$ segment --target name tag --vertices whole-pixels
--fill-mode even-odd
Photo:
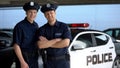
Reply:
[[[62,34],[63,33],[55,33],[55,37],[58,38],[60,38]]]

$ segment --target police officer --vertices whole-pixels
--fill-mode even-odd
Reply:
[[[23,9],[24,9],[26,13],[26,18],[25,16],[24,20],[21,21],[15,25],[13,35],[13,44],[14,50],[19,61],[18,63],[16,59],[16,68],[38,68],[38,55],[37,46],[35,44],[35,34],[38,28],[38,25],[34,20],[36,16],[40,6],[36,3],[34,2],[27,2],[29,3],[25,3],[24,7],[23,5]]]
[[[40,50],[44,49],[45,51],[44,50],[45,55],[43,55],[43,59],[46,59],[42,61],[44,62],[44,68],[70,68],[69,61],[68,48],[71,38],[71,33],[68,26],[64,23],[57,20],[56,19],[56,12],[55,10],[57,9],[57,5],[55,4],[47,3],[49,4],[42,5],[41,10],[44,14],[45,18],[47,19],[47,23],[39,28],[38,35],[39,38],[37,39],[39,39],[38,44],[38,46]]]

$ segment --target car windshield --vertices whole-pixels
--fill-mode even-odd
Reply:
[[[12,38],[13,33],[9,31],[0,31],[0,37],[7,37]]]

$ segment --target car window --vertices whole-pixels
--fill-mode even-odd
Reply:
[[[94,34],[95,36],[95,38],[97,46],[102,45],[103,45],[107,44],[108,40],[108,37],[106,35],[100,34]]]
[[[120,30],[116,30],[116,34],[115,38],[120,40]]]
[[[8,34],[0,32],[0,37],[12,37],[8,35]]]
[[[113,31],[111,30],[105,32],[111,36],[112,36],[113,32]]]
[[[80,46],[84,46],[82,47],[87,46],[84,48],[91,47],[92,46],[92,42],[91,35],[89,34],[82,34],[84,35],[80,35],[77,39],[77,41],[80,41],[85,44]]]
[[[116,39],[119,39],[120,41],[120,29],[113,29],[105,31],[105,33],[109,34],[111,36]]]

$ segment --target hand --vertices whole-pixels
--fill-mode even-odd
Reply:
[[[44,48],[48,47],[48,44],[45,44],[49,41],[48,40],[46,37],[40,36],[38,41],[37,42],[38,47],[40,48]]]
[[[29,68],[28,64],[25,62],[23,63],[21,63],[21,68]]]
[[[41,36],[38,38],[42,41],[48,41],[46,37]]]

